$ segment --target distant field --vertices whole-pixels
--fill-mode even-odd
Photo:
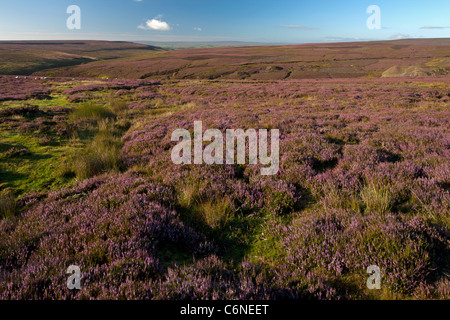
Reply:
[[[444,75],[450,70],[450,39],[413,39],[409,40],[323,44],[313,44],[282,46],[263,46],[187,49],[162,52],[156,55],[134,56],[105,61],[101,61],[69,67],[63,67],[52,70],[40,71],[37,75],[52,75],[78,77],[80,76],[97,77],[156,79],[224,79],[237,80],[241,79],[260,80],[351,78],[363,77]],[[406,71],[401,68],[411,68]]]
[[[162,49],[151,46],[140,44],[121,42],[93,41],[0,41],[0,74],[13,75],[28,75],[41,70],[60,67],[72,66],[100,60],[139,56],[145,55]]]
[[[170,50],[186,49],[209,48],[235,47],[254,46],[275,45],[277,44],[267,44],[255,42],[246,42],[234,41],[228,42],[224,41],[214,42],[202,42],[198,41],[190,42],[166,42],[148,41],[137,42],[139,43],[159,47]]]

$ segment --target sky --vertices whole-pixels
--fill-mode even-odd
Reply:
[[[406,38],[439,38],[450,37],[450,0],[444,0],[263,0],[69,0],[0,0],[0,40],[93,40],[150,41],[166,42],[173,41],[237,41],[267,43],[304,43],[401,39]],[[74,5],[79,8],[79,12],[71,10],[67,12],[68,7]],[[374,5],[379,9],[379,16],[377,10],[368,12],[368,8]]]

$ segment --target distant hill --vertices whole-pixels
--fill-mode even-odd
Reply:
[[[440,70],[438,74],[444,74],[450,70],[450,39],[409,39],[404,40],[367,42],[306,44],[300,45],[232,47],[189,49],[166,51],[154,49],[135,49],[133,55],[129,55],[129,50],[120,51],[93,50],[96,55],[110,53],[110,55],[123,53],[125,57],[109,60],[92,62],[37,72],[36,75],[51,75],[77,77],[96,77],[158,79],[239,79],[262,80],[301,79],[375,77],[388,76],[396,76],[395,70],[411,67],[421,70]],[[426,75],[426,72],[409,72],[410,76]],[[384,72],[393,67],[397,67],[388,72]],[[134,46],[129,43],[122,46]],[[110,44],[113,48],[115,43]]]
[[[229,41],[215,41],[211,42],[197,41],[184,42],[180,41],[176,42],[176,41],[167,42],[147,41],[136,41],[139,43],[160,47],[169,50],[189,49],[206,48],[236,47],[259,46],[277,45],[278,44],[273,44],[253,42]]]
[[[38,71],[53,68],[71,66],[83,64],[94,61],[127,57],[140,56],[162,50],[161,48],[142,44],[123,42],[93,41],[0,41],[0,74],[13,75],[28,75]]]

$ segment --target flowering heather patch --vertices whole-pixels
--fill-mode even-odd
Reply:
[[[48,198],[24,213],[22,219],[17,222],[5,220],[0,222],[1,245],[0,258],[2,271],[0,297],[11,299],[38,299],[82,297],[98,298],[143,297],[137,294],[146,295],[151,280],[156,278],[161,271],[156,254],[166,246],[177,246],[183,251],[187,250],[196,255],[202,255],[214,252],[214,246],[201,235],[183,224],[174,210],[169,207],[173,194],[169,189],[153,184],[131,174],[116,176],[105,176],[88,180],[71,190],[63,190],[49,194]],[[65,270],[69,264],[76,264],[83,268],[83,289],[76,296],[72,296],[65,286]]]
[[[391,291],[412,296],[424,288],[439,287],[445,277],[443,271],[448,268],[450,195],[448,190],[450,147],[449,124],[450,115],[446,106],[449,89],[431,89],[421,85],[392,83],[385,80],[375,81],[359,80],[351,83],[338,81],[308,82],[282,82],[274,84],[239,84],[209,85],[194,87],[162,87],[168,95],[177,94],[199,106],[193,110],[184,111],[149,122],[124,136],[123,155],[130,166],[138,164],[169,185],[173,185],[178,194],[195,194],[194,203],[202,202],[206,199],[231,199],[235,210],[246,215],[272,213],[279,215],[301,212],[302,208],[312,208],[321,214],[301,223],[306,225],[279,227],[288,229],[282,234],[271,230],[282,243],[281,251],[289,257],[290,266],[280,262],[279,279],[290,278],[282,274],[294,274],[292,281],[299,283],[296,293],[292,293],[292,297],[299,297],[307,291],[317,298],[361,297],[336,284],[336,277],[350,275],[364,278],[364,267],[377,263],[386,273],[384,281]],[[194,120],[202,120],[206,128],[217,128],[223,132],[228,128],[279,128],[281,144],[280,174],[270,179],[259,176],[257,168],[249,166],[175,166],[169,161],[171,145],[170,135],[177,127],[192,130]],[[336,226],[325,218],[325,227],[314,227],[315,222],[320,224],[322,213],[326,217],[335,215],[339,221]],[[278,287],[292,290],[287,279],[284,285],[278,283]],[[303,239],[294,241],[288,235]],[[195,188],[185,188],[194,183]]]
[[[114,90],[115,96],[122,96],[127,94],[136,90],[140,90],[141,99],[152,99],[159,96],[154,92],[154,87],[159,86],[161,82],[153,80],[137,80],[129,79],[127,80],[99,80],[94,83],[80,85],[64,90],[64,93],[69,101],[74,103],[83,101],[92,98],[92,93],[97,91]]]
[[[150,109],[153,107],[144,104],[132,102],[128,103],[127,102],[127,107],[130,109],[135,109],[139,110],[146,109]]]
[[[294,281],[314,269],[323,270],[324,274],[329,273],[336,277],[349,273],[364,274],[364,270],[371,265],[378,265],[383,271],[383,279],[386,285],[396,292],[411,292],[418,288],[436,280],[439,274],[436,270],[443,270],[446,258],[450,251],[450,242],[448,237],[442,230],[426,223],[422,218],[401,217],[389,214],[385,216],[373,213],[368,213],[363,216],[355,215],[347,211],[341,210],[324,214],[318,213],[310,218],[301,220],[293,226],[282,226],[276,231],[286,252],[285,263],[281,268],[282,272],[290,275],[286,281]]]
[[[70,108],[58,106],[53,108],[44,110],[34,105],[26,104],[20,107],[13,107],[5,108],[0,110],[0,128],[11,130],[16,130],[21,133],[32,134],[36,134],[40,136],[44,136],[50,134],[55,134],[58,136],[69,137],[75,128],[68,123],[68,114],[73,111]]]
[[[75,187],[53,192],[26,195],[17,202],[20,214],[17,218],[0,220],[0,269],[3,274],[0,286],[0,298],[19,298],[238,299],[308,298],[313,299],[408,298],[448,298],[450,183],[450,122],[448,77],[423,79],[370,79],[275,81],[182,81],[157,84],[158,102],[150,101],[140,93],[156,94],[156,86],[140,80],[127,84],[115,80],[99,81],[97,87],[74,88],[73,94],[88,94],[92,90],[125,90],[133,94],[120,93],[120,101],[103,107],[118,111],[107,130],[120,126],[119,121],[130,121],[122,138],[121,158],[125,173],[104,175],[81,182]],[[224,134],[227,129],[280,129],[280,170],[275,176],[260,176],[261,165],[175,165],[171,160],[172,132],[180,127],[192,132],[194,121],[202,121],[203,129],[216,128]],[[6,107],[3,125],[29,133],[44,128],[52,133],[56,123],[63,130],[71,109],[37,110],[35,114],[16,114]],[[65,287],[65,270],[71,264],[80,265],[83,274],[81,291],[70,292]],[[368,290],[366,268],[371,265],[379,266],[382,273],[382,292]],[[78,104],[74,109],[83,110]]]
[[[153,92],[145,91],[141,93],[140,96],[141,99],[154,99],[160,97],[162,97],[158,94]]]
[[[31,118],[36,117],[43,114],[43,113],[39,108],[39,107],[27,104],[23,106],[18,108],[7,108],[0,110],[0,117],[1,115],[3,119],[5,117],[16,116],[22,116],[27,118]]]
[[[50,93],[50,89],[45,87],[43,84],[38,81],[23,78],[15,79],[17,78],[2,76],[4,77],[0,77],[0,101],[13,100],[25,100],[31,98],[41,98],[46,96]]]
[[[162,173],[166,180],[183,170],[171,164],[167,150],[171,149],[170,133],[177,128],[192,130],[192,122],[201,119],[205,127],[218,128],[224,132],[227,128],[245,128],[250,127],[279,128],[281,133],[281,166],[279,178],[299,188],[307,189],[315,196],[321,197],[328,191],[328,185],[333,185],[343,196],[361,192],[361,188],[372,179],[378,179],[390,189],[398,208],[403,205],[418,208],[418,203],[413,204],[416,192],[408,189],[420,182],[418,178],[435,179],[436,195],[442,208],[436,217],[445,218],[448,207],[448,194],[443,187],[448,179],[448,171],[439,170],[439,178],[435,173],[437,168],[448,167],[445,160],[450,156],[448,145],[448,112],[444,109],[431,109],[424,115],[421,105],[425,100],[431,105],[441,105],[440,100],[449,93],[445,89],[437,93],[433,90],[404,85],[392,90],[393,83],[387,91],[386,80],[374,84],[362,80],[354,84],[327,81],[315,86],[307,82],[283,82],[271,85],[263,84],[238,85],[225,89],[220,86],[204,86],[198,89],[190,88],[186,98],[198,104],[199,108],[161,118],[125,135],[123,154],[129,165],[140,163]],[[242,93],[239,97],[242,107],[236,107],[232,102],[213,105],[221,95],[231,95],[237,90]],[[420,101],[400,103],[396,96],[408,96],[417,91],[428,97]],[[253,182],[252,190],[259,190],[254,183],[261,179],[255,176],[251,167],[245,167],[243,180]],[[185,167],[186,171],[195,170],[193,176],[202,177],[206,169],[199,172],[191,167]],[[366,98],[354,100],[353,93],[366,93]],[[424,171],[422,176],[416,174],[406,175],[412,170]],[[385,91],[381,101],[371,96]],[[297,92],[291,99],[284,99],[288,92]],[[172,93],[179,89],[162,88]],[[406,126],[398,127],[398,122],[403,122]],[[226,183],[221,182],[217,184],[223,187]],[[425,172],[430,172],[430,176],[424,176]],[[284,98],[279,100],[280,91]]]
[[[294,294],[290,288],[279,288],[274,280],[275,275],[266,269],[263,265],[251,263],[247,261],[242,262],[237,269],[231,268],[217,257],[214,255],[205,259],[198,261],[191,266],[185,267],[177,267],[168,270],[167,275],[159,282],[154,290],[155,296],[154,298],[160,300],[219,300],[226,299],[233,300],[237,299],[242,300],[259,300],[292,298]]]
[[[107,89],[120,90],[128,90],[138,88],[144,86],[148,87],[158,85],[161,83],[159,81],[143,80],[135,80],[129,79],[131,80],[105,80],[99,83],[81,85],[65,90],[65,93],[69,95],[92,91],[99,91]]]

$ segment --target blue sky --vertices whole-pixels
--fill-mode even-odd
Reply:
[[[140,41],[235,41],[281,43],[327,42],[361,40],[383,40],[407,38],[450,37],[450,0],[444,0],[317,0],[124,0],[0,0],[0,40],[15,40],[90,39]],[[70,15],[66,12],[69,5],[77,5],[81,10],[81,30],[72,30],[67,29],[66,21]],[[366,12],[369,5],[377,5],[381,11],[381,28],[370,30],[365,23],[371,15]]]

